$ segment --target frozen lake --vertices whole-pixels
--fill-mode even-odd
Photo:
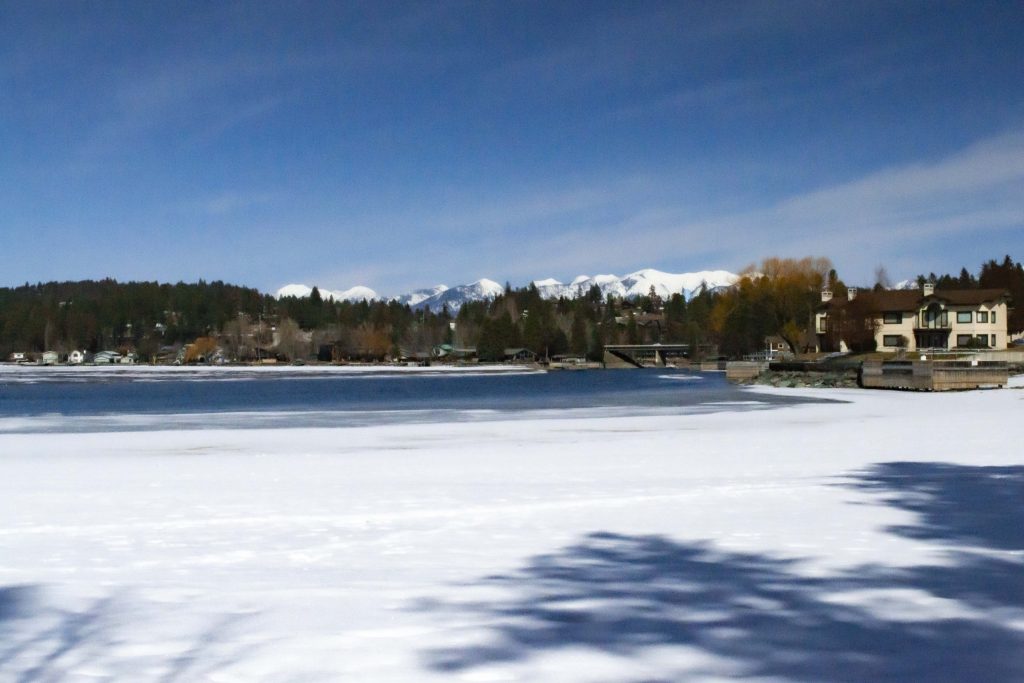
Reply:
[[[648,383],[651,396],[675,395],[680,403],[550,408],[496,408],[484,419],[271,427],[260,416],[311,413],[309,404],[290,412],[273,403],[248,412],[232,402],[230,428],[166,424],[169,413],[135,412],[143,427],[126,427],[105,413],[8,408],[0,450],[0,681],[629,681],[1024,681],[1024,459],[1024,390],[927,395],[849,390],[745,390],[624,370],[619,381]],[[80,389],[130,393],[145,384],[124,377]],[[244,398],[247,381],[194,381],[196,395],[233,386]],[[716,410],[677,397],[728,392]],[[3,392],[44,392],[41,381],[3,383]],[[55,423],[96,420],[90,429],[57,429]],[[355,379],[317,380],[337,391]],[[410,377],[379,382],[412,383],[442,378]]]
[[[0,366],[0,431],[105,431],[116,430],[366,426],[376,424],[565,417],[573,411],[614,415],[762,409],[807,402],[807,398],[792,396],[753,396],[726,382],[723,373],[698,373],[671,369],[543,372],[506,367],[458,368],[317,367],[248,368],[102,367],[51,368]]]

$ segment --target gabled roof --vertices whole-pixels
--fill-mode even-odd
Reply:
[[[947,290],[937,291],[926,299],[941,301],[954,305],[977,305],[985,303],[991,303],[1010,298],[1009,295],[1005,290],[997,289],[975,289],[973,290]]]
[[[1008,299],[1009,295],[1005,290],[991,289],[937,290],[926,298],[921,290],[897,290],[865,291],[858,293],[855,299],[870,310],[879,311],[915,311],[926,306],[933,301],[950,305],[964,305],[975,306],[987,303],[994,303]],[[844,307],[849,303],[849,299],[844,297],[835,297],[829,301],[821,303],[819,310],[837,309]]]

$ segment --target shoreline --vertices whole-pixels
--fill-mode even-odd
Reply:
[[[547,372],[544,368],[528,365],[440,365],[422,366],[414,365],[356,364],[336,365],[332,364],[282,365],[149,365],[142,364],[68,365],[45,366],[39,365],[0,364],[0,381],[8,377],[28,376],[34,373],[45,376],[105,374],[127,376],[133,373],[140,375],[192,376],[207,375],[256,374],[269,376],[280,375],[310,376],[317,375],[403,374],[473,374],[532,373]]]

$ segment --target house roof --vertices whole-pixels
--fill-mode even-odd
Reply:
[[[942,301],[955,305],[976,305],[986,303],[992,303],[1009,298],[1008,292],[1001,289],[977,289],[973,290],[959,290],[937,291],[927,299]]]
[[[856,296],[856,301],[862,302],[872,310],[879,311],[911,311],[919,309],[934,301],[951,305],[967,305],[974,306],[1002,301],[1008,298],[1006,290],[992,289],[938,290],[926,297],[920,290],[897,290],[863,291]],[[849,299],[844,297],[835,297],[829,301],[821,304],[821,308],[826,309],[842,308],[849,303]]]

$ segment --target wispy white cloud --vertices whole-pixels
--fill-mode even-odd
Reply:
[[[207,139],[226,130],[241,121],[269,113],[284,101],[284,95],[279,92],[269,96],[255,86],[262,71],[251,65],[195,59],[191,61],[162,65],[125,76],[113,87],[108,106],[84,138],[78,150],[82,158],[101,157],[150,139],[154,132],[190,136]]]
[[[707,80],[696,80],[681,87],[639,98],[635,101],[610,112],[608,118],[613,121],[626,120],[653,114],[670,113],[677,115],[704,110],[715,113],[716,117],[761,116],[803,106],[812,106],[824,99],[847,99],[863,97],[866,92],[883,91],[911,78],[917,78],[939,66],[915,62],[907,57],[908,53],[920,48],[920,41],[905,39],[897,44],[874,45],[847,52],[806,65],[785,69],[746,70],[740,75],[731,73]]]
[[[794,254],[823,253],[859,274],[886,258],[920,253],[924,242],[982,235],[993,241],[996,251],[1007,244],[1007,231],[1016,230],[1016,249],[1024,244],[1024,132],[1011,132],[973,145],[946,158],[881,170],[856,180],[794,196],[769,206],[695,222],[673,219],[673,209],[636,214],[620,224],[604,227],[604,234],[627,233],[642,243],[659,244],[660,248],[681,257],[715,253],[724,255],[735,263],[752,260],[774,252]]]
[[[575,187],[510,198],[485,206],[450,207],[448,215],[433,220],[441,240],[425,240],[418,248],[414,262],[399,257],[389,270],[405,282],[417,275],[425,283],[467,272],[467,260],[473,263],[473,272],[516,281],[551,275],[566,277],[579,272],[632,269],[656,262],[681,269],[716,267],[738,268],[771,254],[829,256],[854,279],[867,279],[879,263],[914,264],[923,269],[921,254],[941,243],[947,253],[966,241],[986,240],[992,252],[1024,249],[1024,131],[1015,131],[980,142],[943,158],[882,169],[844,183],[809,191],[767,205],[694,219],[695,207],[687,202],[666,200],[663,186],[656,193],[635,178],[597,184],[584,191]],[[459,232],[458,250],[443,239],[447,228]],[[485,224],[489,229],[468,236],[465,227]]]

